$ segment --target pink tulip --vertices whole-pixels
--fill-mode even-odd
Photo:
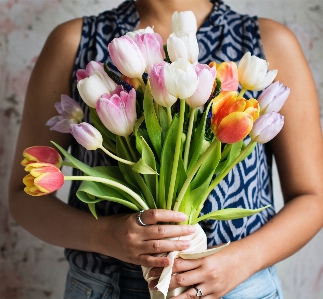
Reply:
[[[126,35],[130,37],[133,40],[135,40],[135,36],[138,34],[150,33],[154,33],[154,31],[152,27],[148,26],[147,27],[143,29],[139,29],[134,31],[127,32]]]
[[[49,194],[61,188],[64,183],[64,176],[59,169],[55,166],[51,164],[47,163],[31,163],[26,166],[25,170],[30,173],[23,178],[23,182],[26,186],[23,190],[28,194],[34,196],[40,196]]]
[[[77,82],[79,82],[79,81],[89,77],[91,75],[96,71],[98,71],[103,74],[106,74],[103,67],[103,64],[99,62],[93,61],[91,61],[87,64],[86,69],[81,69],[77,70],[76,74]]]
[[[49,163],[54,165],[59,168],[61,167],[62,163],[62,158],[58,152],[53,148],[46,146],[35,146],[27,148],[23,152],[23,156],[24,158],[21,163],[22,166],[27,166],[28,164],[35,163]]]
[[[276,112],[271,112],[263,115],[258,118],[255,122],[253,128],[250,133],[250,136],[253,141],[260,143],[265,143],[273,139],[281,130],[284,124],[284,117],[278,113]]]
[[[186,102],[190,107],[195,108],[199,107],[205,104],[209,98],[211,94],[215,78],[216,70],[213,66],[211,69],[208,65],[204,64],[198,64],[195,66],[195,70],[198,78],[198,85],[196,90],[192,96],[186,99]]]
[[[86,148],[88,150],[95,150],[102,147],[103,138],[102,137],[101,133],[94,127],[88,123],[83,122],[83,123],[71,125],[71,132],[73,136],[79,144]]]
[[[282,107],[287,99],[290,93],[290,89],[282,84],[278,81],[272,84],[263,91],[259,97],[258,100],[261,110],[261,114],[263,114],[271,112],[279,112]]]
[[[136,93],[134,89],[131,89],[129,93],[122,91],[118,94],[114,94],[112,95],[106,94],[101,97],[97,103],[96,108],[97,113],[100,119],[105,126],[109,130],[113,133],[120,136],[129,136],[133,132],[133,128],[135,123],[137,119],[136,106]]]
[[[138,46],[145,60],[146,64],[146,66],[145,70],[148,74],[149,69],[153,64],[161,62],[164,60],[165,56],[163,48],[163,43],[162,39],[160,35],[156,33],[146,33],[142,34],[139,34],[135,35],[134,41]]]
[[[162,63],[155,64],[150,68],[149,73],[148,73],[153,97],[157,104],[158,104],[164,107],[170,107],[176,102],[177,98],[169,94],[166,88],[165,83],[164,72],[164,68],[167,63],[165,62],[160,62]]]
[[[45,125],[50,126],[50,130],[54,130],[63,133],[71,133],[70,126],[72,124],[80,123],[83,119],[84,115],[83,111],[80,105],[73,99],[66,95],[61,95],[61,102],[55,103],[55,107],[57,111],[60,115],[50,118]]]
[[[108,48],[109,53],[113,62],[120,72],[126,76],[130,78],[140,78],[144,72],[146,67],[145,59],[136,43],[128,36],[122,36],[118,38],[115,38],[109,43]]]

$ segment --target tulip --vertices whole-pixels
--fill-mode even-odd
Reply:
[[[133,88],[129,93],[122,91],[118,94],[114,94],[112,95],[106,94],[101,97],[97,103],[96,110],[99,117],[102,122],[108,130],[117,135],[126,137],[132,133],[134,125],[137,119],[136,106],[136,93]]]
[[[23,178],[23,182],[26,186],[23,190],[28,194],[34,196],[40,196],[49,194],[61,188],[64,182],[64,176],[58,168],[52,164],[46,163],[32,163],[26,166],[25,170],[31,173]]]
[[[148,74],[149,69],[153,64],[158,63],[164,61],[165,54],[164,53],[163,47],[163,43],[162,39],[160,35],[156,33],[145,33],[143,34],[137,34],[134,38],[135,43],[136,43],[140,50],[145,60],[146,66],[145,70]]]
[[[221,91],[235,91],[237,90],[239,85],[238,76],[238,69],[236,63],[235,63],[231,61],[227,62],[224,62],[220,64],[217,65],[214,61],[209,64],[210,67],[215,66],[216,68],[216,78],[220,79],[221,83]]]
[[[27,166],[28,164],[35,163],[49,163],[54,165],[59,168],[61,167],[62,163],[62,158],[58,152],[53,148],[46,146],[35,146],[27,148],[23,152],[23,156],[24,158],[21,163],[22,166]]]
[[[193,66],[187,60],[183,59],[179,59],[174,62],[168,65],[166,64],[164,68],[164,72],[165,84],[167,91],[176,98],[185,99],[193,95],[197,88],[198,84],[198,80],[196,72]]]
[[[253,99],[250,103],[250,101],[238,96],[236,92],[230,91],[222,92],[213,101],[212,111],[211,128],[214,134],[218,140],[224,143],[234,143],[244,139],[252,129],[254,120],[258,115],[258,110],[257,101]]]
[[[197,74],[198,80],[198,85],[196,90],[192,96],[186,99],[186,102],[190,107],[195,108],[199,107],[205,104],[209,98],[211,94],[215,78],[216,70],[213,66],[211,69],[208,65],[202,64],[198,64],[195,66],[195,70]]]
[[[127,32],[126,35],[128,36],[133,40],[135,40],[135,36],[138,34],[150,33],[154,33],[154,31],[152,27],[148,26],[144,29],[139,29],[131,32]]]
[[[176,33],[172,33],[167,40],[167,49],[170,60],[173,62],[180,58],[185,59],[192,63],[194,63],[198,60],[199,50],[197,39],[195,33],[191,32],[188,33],[184,32],[178,32]]]
[[[81,122],[84,116],[83,110],[79,104],[73,99],[66,95],[61,95],[61,102],[55,103],[55,107],[57,111],[60,115],[50,118],[45,125],[50,126],[50,130],[54,130],[63,133],[71,133],[70,125]]]
[[[268,64],[266,60],[259,58],[255,56],[251,56],[251,52],[247,52],[242,58],[238,65],[239,81],[243,89],[248,90],[259,91],[264,89],[272,83],[276,76],[278,71],[274,70],[268,72]]]
[[[128,36],[122,36],[118,38],[115,38],[109,43],[108,48],[109,53],[113,62],[120,72],[126,76],[130,78],[141,78],[141,77],[145,70],[146,66],[145,60],[139,48],[135,42]]]
[[[89,77],[91,75],[96,71],[98,71],[101,73],[105,73],[102,63],[94,61],[91,61],[87,64],[86,69],[81,69],[77,70],[76,74],[77,82],[79,82],[79,81]]]
[[[106,93],[110,93],[116,89],[117,85],[111,80],[112,81],[107,81],[105,76],[101,74],[102,73],[98,71],[94,71],[88,78],[83,79],[78,82],[77,87],[81,97],[86,104],[90,107],[95,108],[97,100],[99,99],[101,95]]]
[[[274,138],[281,130],[284,124],[284,117],[278,113],[276,112],[271,112],[263,115],[258,118],[255,122],[253,128],[250,133],[251,140],[262,144],[267,142]]]
[[[102,147],[103,139],[102,135],[101,134],[96,128],[91,125],[87,123],[83,122],[83,123],[71,125],[71,132],[73,136],[79,144],[86,148],[88,150],[95,150]]]
[[[259,104],[261,109],[261,114],[263,114],[271,112],[277,112],[281,109],[288,97],[290,93],[290,89],[277,81],[277,82],[273,83],[262,92],[258,99]]]
[[[172,16],[172,24],[171,22],[172,32],[176,33],[181,31],[182,32],[187,32],[185,33],[191,32],[196,33],[197,31],[197,23],[196,18],[193,12],[192,11],[188,11],[180,12],[175,11]]]
[[[169,65],[165,62],[160,62],[162,63],[155,64],[150,68],[149,73],[148,72],[151,87],[151,91],[154,99],[156,103],[164,107],[170,107],[176,102],[177,98],[169,94],[166,88],[165,83],[164,72],[164,68],[166,64]]]

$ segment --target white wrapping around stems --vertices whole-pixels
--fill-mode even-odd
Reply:
[[[195,226],[195,233],[191,235],[187,236],[183,236],[178,239],[189,240],[190,242],[190,246],[188,249],[181,251],[174,251],[167,254],[167,256],[171,261],[170,265],[164,268],[158,282],[156,286],[156,290],[150,290],[151,299],[164,299],[173,297],[178,295],[186,291],[190,287],[180,287],[173,290],[168,291],[172,274],[172,270],[175,258],[190,259],[196,259],[208,256],[213,254],[221,250],[230,244],[227,243],[218,247],[207,249],[207,238],[205,233],[198,223]],[[149,273],[152,267],[142,267],[144,278],[148,283],[153,280],[157,279],[159,277],[152,277]]]

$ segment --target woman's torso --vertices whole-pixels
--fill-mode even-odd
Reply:
[[[202,211],[203,214],[219,209],[231,207],[240,207],[254,209],[268,205],[273,205],[262,212],[250,217],[231,221],[207,221],[200,223],[207,234],[209,246],[238,240],[257,230],[269,220],[274,214],[272,195],[271,172],[271,156],[267,146],[258,145],[248,158],[236,166],[209,196]],[[200,51],[199,63],[208,63],[212,61],[220,62],[229,60],[238,62],[245,52],[249,51],[253,55],[264,58],[260,37],[257,18],[238,14],[232,11],[223,2],[216,3],[212,12],[197,33]],[[123,35],[127,32],[135,30],[139,23],[139,16],[133,1],[126,1],[117,8],[103,13],[97,16],[85,17],[83,21],[82,37],[75,62],[73,77],[73,96],[82,105],[85,112],[85,121],[89,122],[88,108],[79,97],[75,82],[75,73],[80,67],[84,69],[89,61],[94,60],[107,63],[110,68],[117,71],[108,55],[107,46],[112,39]],[[87,271],[104,274],[110,272],[124,264],[118,260],[95,253],[82,252],[66,248],[65,254],[70,263]],[[112,161],[98,151],[88,151],[74,141],[72,148],[72,155],[91,166],[98,165],[109,165]],[[108,215],[123,212],[124,208],[117,204],[104,201],[96,205],[98,215]],[[73,182],[69,199],[69,204],[81,210],[88,211],[87,205],[79,201],[75,195],[80,182]],[[246,93],[250,97],[256,97],[256,94]],[[78,174],[78,170],[74,170],[74,174]],[[133,265],[125,264],[129,267]]]

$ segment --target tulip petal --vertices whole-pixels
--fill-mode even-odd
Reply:
[[[216,69],[217,71],[216,77],[220,79],[221,83],[221,90],[224,91],[235,91],[237,90],[239,85],[238,76],[238,71],[236,63],[235,63],[231,61],[229,62],[224,62],[218,65]]]
[[[215,133],[215,134],[219,141],[231,144],[243,140],[249,133],[252,128],[253,124],[253,119],[249,114],[242,112],[234,112],[224,118],[219,125]]]
[[[54,173],[44,173],[37,177],[34,181],[35,187],[37,187],[40,191],[48,194],[53,192],[61,188],[64,183],[64,177],[62,173],[61,172],[58,172]]]
[[[60,167],[62,162],[62,159],[59,153],[53,148],[45,146],[34,146],[28,148],[24,150],[23,155],[24,159],[21,164],[21,165],[26,166],[29,164],[37,162],[42,163],[49,163],[54,165],[58,167]]]

